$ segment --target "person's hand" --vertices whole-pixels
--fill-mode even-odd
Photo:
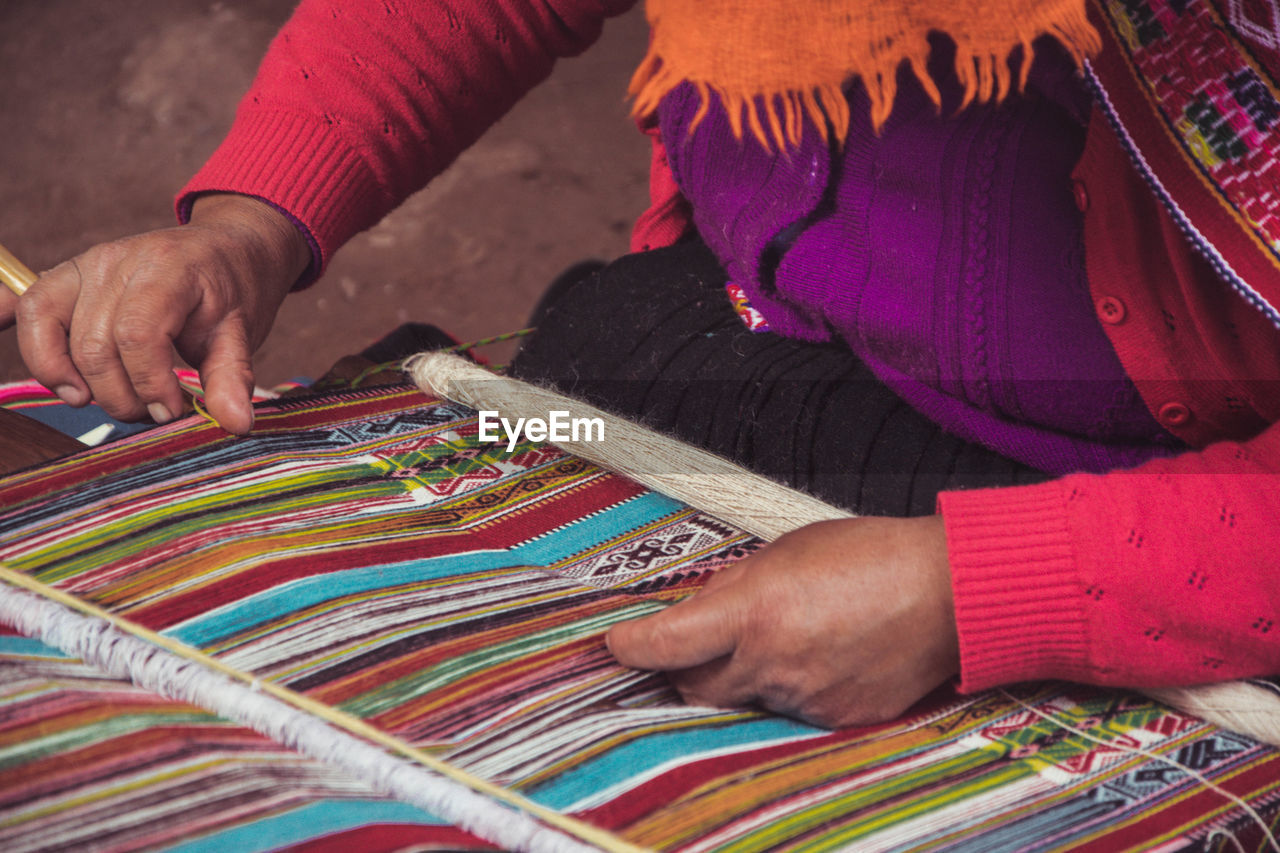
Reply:
[[[692,704],[731,707],[753,704],[829,728],[891,720],[960,669],[944,528],[940,516],[912,519],[866,518],[813,524],[782,537],[761,552],[716,574],[696,595],[652,616],[614,626],[607,635],[608,647],[621,663],[637,668],[666,671],[683,698]]]
[[[14,317],[18,301],[18,297],[14,294],[6,287],[0,285],[0,330],[9,327],[14,321]]]
[[[182,412],[183,396],[172,369],[174,350],[200,372],[209,412],[228,431],[242,435],[251,429],[253,380],[250,356],[265,338],[283,298],[312,260],[306,240],[289,219],[265,203],[245,196],[219,194],[198,198],[189,224],[101,244],[43,274],[21,298],[0,301],[0,328],[16,319],[20,351],[32,375],[69,404],[79,406],[95,399],[109,415],[128,422],[149,415],[162,424]]]

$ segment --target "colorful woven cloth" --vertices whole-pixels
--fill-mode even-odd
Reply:
[[[761,542],[688,507],[544,445],[482,445],[472,412],[398,387],[262,405],[252,437],[232,439],[201,418],[186,419],[0,482],[0,557],[6,565],[249,674],[344,711],[446,762],[643,847],[668,850],[1130,849],[1255,849],[1280,813],[1280,752],[1131,695],[1049,683],[965,698],[942,689],[893,724],[829,732],[761,713],[685,707],[660,676],[620,668],[602,645],[603,630],[689,593],[707,574],[760,548]],[[483,844],[427,813],[373,792],[367,779],[291,753],[236,723],[104,677],[32,641],[0,636],[0,849],[33,849],[92,838],[105,849],[469,849]]]

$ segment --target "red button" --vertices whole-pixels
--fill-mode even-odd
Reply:
[[[1170,427],[1175,427],[1185,424],[1191,420],[1192,413],[1189,407],[1179,402],[1171,402],[1165,404],[1159,409],[1158,418],[1161,424]]]
[[[1083,181],[1077,179],[1072,181],[1072,187],[1077,207],[1081,213],[1086,212],[1089,206],[1089,197],[1087,189]]]
[[[1098,316],[1105,323],[1115,325],[1125,321],[1127,314],[1127,309],[1123,302],[1117,298],[1108,296],[1097,299],[1095,305]]]

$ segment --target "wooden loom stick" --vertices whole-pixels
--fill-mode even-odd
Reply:
[[[489,797],[534,817],[545,824],[610,853],[643,853],[643,849],[609,832],[541,805],[515,792],[451,765],[375,727],[355,716],[269,681],[265,681],[228,665],[201,651],[103,609],[0,563],[0,581],[27,591],[77,612],[98,620],[187,661],[194,662],[348,732],[405,757],[475,792]]]
[[[496,410],[509,418],[549,418],[550,411],[565,411],[568,419],[601,417],[604,424],[603,441],[551,441],[566,451],[621,474],[767,540],[816,521],[855,517],[848,512],[768,479],[715,456],[564,395],[508,377],[498,376],[456,355],[430,351],[408,359],[404,368],[426,393],[451,399],[476,409]],[[1165,704],[1230,730],[1280,748],[1280,696],[1266,689],[1241,681],[1193,686],[1135,690]]]
[[[0,245],[0,280],[16,295],[20,297],[38,279],[35,274],[2,245]]]

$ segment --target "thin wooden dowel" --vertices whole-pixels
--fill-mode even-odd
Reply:
[[[2,245],[0,245],[0,279],[16,296],[22,296],[31,285],[35,283],[37,277],[33,272]]]

